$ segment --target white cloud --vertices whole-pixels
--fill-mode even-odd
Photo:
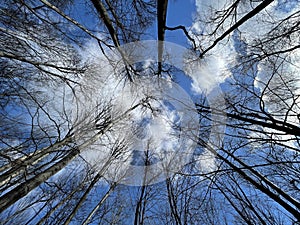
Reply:
[[[203,59],[199,59],[191,68],[187,68],[187,73],[191,74],[193,81],[192,87],[196,93],[209,92],[215,88],[218,85],[224,82],[227,77],[231,76],[230,67],[235,61],[236,53],[231,35],[228,35],[225,39],[219,42],[215,47],[205,54]],[[197,46],[201,46],[200,53],[212,45],[215,39],[221,35],[230,26],[230,22],[226,20],[217,32],[213,36],[209,35],[216,29],[216,23],[211,21],[216,12],[225,9],[233,3],[233,1],[223,0],[210,1],[210,0],[197,0],[195,1],[197,12],[192,28],[192,32],[189,34],[195,39]]]
[[[300,50],[295,50],[288,59],[276,60],[276,64],[268,60],[261,61],[258,67],[258,72],[254,82],[255,87],[258,88],[263,95],[263,99],[265,104],[266,110],[272,114],[276,119],[283,120],[287,119],[287,122],[293,123],[298,126],[300,120],[296,117],[300,112],[299,103],[300,105],[300,99],[296,96],[300,96],[300,67],[297,65],[300,59]]]
[[[290,53],[286,61],[274,58],[273,62],[267,61],[261,61],[258,66],[258,73],[254,81],[254,86],[262,92],[264,91],[263,99],[265,103],[265,110],[271,114],[277,119],[298,125],[299,123],[297,116],[300,112],[298,95],[300,94],[300,73],[298,64],[300,57],[300,52],[296,50]],[[196,0],[197,13],[196,20],[192,27],[198,44],[204,49],[211,45],[214,40],[210,34],[215,31],[213,36],[217,38],[234,23],[234,19],[238,20],[262,2],[245,1],[241,1],[236,9],[237,11],[230,16],[217,28],[218,22],[215,16],[220,16],[220,12],[236,1],[232,0],[218,0],[214,1],[204,0]],[[259,13],[239,27],[240,39],[248,46],[255,45],[265,38],[270,38],[269,32],[283,19],[300,10],[300,3],[296,1],[283,1],[275,0]],[[233,46],[233,43],[226,43],[226,39],[231,41],[229,34],[228,37],[224,39],[223,44],[219,44],[211,51],[211,55],[204,57],[203,63],[200,63],[200,68],[199,72],[203,76],[193,76],[193,87],[196,92],[213,89],[211,87],[222,81],[222,73],[230,74],[225,70],[231,62],[228,59],[234,60],[236,54],[233,47],[220,49],[222,45],[226,46],[230,45]],[[277,42],[271,40],[269,45],[265,45],[265,51],[281,51],[283,48],[292,46],[284,46],[284,39]],[[277,140],[284,142],[292,137],[288,135],[277,135]],[[298,15],[289,19],[289,24],[298,23]],[[247,47],[248,55],[253,55],[253,48]],[[286,141],[290,146],[294,146],[294,141]],[[297,39],[297,36],[290,36],[291,39]],[[258,53],[262,53],[259,49],[255,49]],[[267,84],[269,89],[264,89]],[[269,128],[266,131],[272,132]],[[204,81],[203,77],[208,77]]]
[[[171,107],[166,106],[162,97],[166,95],[166,91],[171,90],[171,98],[181,97],[181,101],[186,96],[175,96],[181,94],[174,90],[172,91],[172,82],[159,80],[145,76],[140,78],[136,77],[133,83],[124,81],[123,77],[120,77],[118,67],[118,59],[114,60],[114,65],[110,64],[106,57],[100,56],[95,43],[88,43],[81,54],[84,55],[85,59],[92,67],[87,72],[82,81],[83,86],[79,90],[82,95],[76,98],[79,103],[79,117],[78,121],[85,119],[87,121],[81,125],[83,131],[86,126],[90,126],[91,130],[88,129],[86,134],[80,131],[79,134],[87,138],[92,134],[96,132],[93,127],[92,112],[96,107],[97,103],[102,102],[112,104],[111,118],[114,124],[112,128],[86,149],[81,154],[92,166],[99,170],[110,159],[114,143],[124,140],[125,147],[121,151],[123,156],[112,161],[106,175],[109,178],[114,179],[114,176],[121,177],[127,173],[128,169],[132,168],[133,154],[134,150],[142,152],[148,150],[160,160],[167,161],[168,154],[173,156],[181,145],[180,132],[174,128],[174,122],[186,122],[187,119],[181,121],[180,113]],[[144,65],[144,70],[153,62],[149,59]],[[191,143],[185,141],[183,149],[189,148]],[[191,112],[186,112],[185,117],[191,114]],[[184,102],[187,106],[189,102]],[[120,116],[125,116],[119,120]],[[138,172],[134,170],[130,173]],[[139,106],[132,109],[135,105]],[[139,176],[136,180],[140,180]]]
[[[203,173],[208,173],[213,171],[216,170],[217,167],[215,155],[206,149],[204,149],[204,152],[199,155],[195,160],[196,160],[196,165],[198,170]]]
[[[191,76],[193,80],[192,87],[193,91],[197,93],[210,93],[215,87],[220,85],[230,75],[230,71],[229,73],[228,68],[229,61],[220,55],[216,55],[212,54],[207,56],[203,59],[198,60],[197,62],[195,61],[187,67],[185,72]]]

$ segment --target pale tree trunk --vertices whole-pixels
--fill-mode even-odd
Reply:
[[[64,225],[68,225],[74,217],[79,209],[85,201],[88,195],[92,189],[96,184],[102,177],[108,167],[112,161],[113,160],[114,160],[116,154],[119,154],[119,150],[120,151],[123,149],[117,147],[116,151],[112,151],[112,153],[110,157],[108,158],[106,162],[101,169],[93,179],[84,193],[81,197],[79,201],[76,205],[75,207],[64,223]]]
[[[47,213],[37,224],[38,225],[42,225],[45,221],[46,220],[52,215],[52,213],[65,203],[72,198],[77,191],[78,190],[73,190],[71,193],[62,200],[50,210]]]
[[[64,225],[68,225],[74,217],[81,206],[85,201],[88,195],[94,186],[100,179],[102,177],[102,173],[98,173],[94,178],[78,202],[73,210],[64,223]]]
[[[15,188],[11,190],[2,196],[0,198],[0,213],[16,202],[20,199],[25,196],[31,191],[45,181],[65,167],[65,166],[77,156],[79,152],[79,148],[74,148],[62,159],[58,162],[53,165],[49,168],[32,178],[26,181]]]
[[[123,119],[130,112],[136,108],[141,104],[139,103],[127,110],[113,121],[109,121],[109,123],[101,130],[96,133],[96,134],[80,145],[74,148],[62,159],[44,171],[37,175],[24,182],[0,197],[0,213],[16,202],[42,183],[61,170],[70,162],[80,154],[80,150],[85,149],[89,146],[96,141],[100,139],[100,137],[114,125]]]
[[[4,185],[10,180],[19,175],[23,172],[25,172],[28,166],[32,166],[34,165],[49,155],[49,154],[59,150],[59,148],[60,148],[68,143],[72,140],[72,136],[69,136],[62,140],[62,141],[58,142],[53,145],[49,147],[44,148],[27,156],[22,157],[4,166],[4,170],[10,167],[11,167],[11,169],[3,173],[0,177],[0,187]],[[3,172],[3,168],[1,168],[2,170]]]
[[[96,212],[103,204],[109,196],[116,186],[116,184],[112,184],[110,188],[102,198],[100,201],[94,208],[90,213],[83,223],[81,224],[86,225],[87,225],[91,219],[92,217]]]

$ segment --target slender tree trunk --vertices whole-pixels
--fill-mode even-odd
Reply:
[[[130,112],[136,108],[141,104],[139,103],[127,110],[113,121],[109,121],[101,130],[89,139],[80,145],[74,148],[62,159],[44,171],[32,178],[19,185],[2,196],[0,198],[0,213],[2,212],[17,201],[26,195],[35,188],[55,174],[61,170],[70,162],[80,153],[80,149],[84,149],[97,140],[108,130],[116,123],[123,119]]]
[[[35,165],[37,163],[46,157],[52,152],[59,151],[59,147],[60,148],[68,143],[72,140],[72,136],[67,137],[61,141],[56,143],[51,146],[42,149],[37,152],[35,152],[28,156],[19,158],[5,166],[6,167],[11,167],[11,169],[3,173],[0,177],[0,187],[2,186],[8,181],[24,172],[27,168],[29,166]]]
[[[75,215],[81,206],[85,201],[88,195],[94,186],[99,180],[102,176],[102,172],[101,172],[97,174],[92,181],[82,196],[79,201],[76,205],[75,207],[64,223],[64,225],[68,225],[71,221],[72,219]]]
[[[109,196],[116,186],[116,184],[112,184],[110,188],[102,198],[100,201],[94,208],[90,213],[83,223],[83,225],[87,225],[91,219],[92,217],[96,212],[103,204]]]
[[[267,187],[262,183],[261,182],[259,183],[256,181],[245,172],[237,166],[231,162],[225,157],[224,157],[215,151],[214,148],[209,145],[206,145],[206,148],[227,164],[236,172],[242,176],[243,178],[249,182],[260,191],[268,196],[284,208],[290,213],[297,219],[299,219],[300,217],[300,213],[298,210],[299,208],[292,206],[282,199],[280,193],[275,193]],[[245,168],[250,169],[250,166],[247,166],[244,162],[243,164]]]
[[[72,198],[77,191],[78,190],[73,190],[72,192],[57,204],[50,210],[48,211],[46,215],[44,215],[42,219],[36,224],[38,225],[42,225],[46,219],[47,220],[52,214],[52,213],[65,203]]]
[[[35,188],[55,174],[65,167],[65,166],[77,156],[79,152],[79,148],[74,148],[62,159],[58,162],[53,165],[49,168],[32,178],[26,181],[15,188],[11,190],[2,196],[0,198],[0,213],[2,212],[17,201],[26,195]]]
[[[167,9],[168,4],[168,0],[158,0],[157,3],[157,20],[158,38],[158,47],[157,45],[158,51],[158,75],[161,75],[162,69],[163,53],[163,49],[164,45],[163,42],[165,38],[166,21]]]
[[[245,222],[248,225],[253,225],[253,224],[248,218],[239,208],[233,201],[226,193],[223,189],[223,187],[220,187],[215,181],[214,184],[223,195],[230,204],[236,211]]]
[[[169,177],[166,181],[168,196],[168,200],[171,211],[172,214],[176,222],[176,224],[180,225],[182,224],[181,221],[180,216],[178,212],[176,200],[172,189],[170,178]]]

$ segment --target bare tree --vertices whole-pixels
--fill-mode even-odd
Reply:
[[[300,217],[300,173],[299,142],[300,131],[299,90],[299,3],[295,1],[243,1],[239,0],[221,1],[198,1],[198,13],[191,28],[180,25],[168,27],[168,5],[174,1],[108,0],[57,1],[7,0],[0,7],[0,165],[0,224],[98,224],[298,224]],[[151,76],[155,78],[177,80],[173,75],[179,72],[167,65],[163,41],[168,41],[166,33],[181,29],[200,63],[200,72],[219,78],[227,108],[209,104],[206,95],[213,86],[197,94],[195,101],[200,126],[199,135],[192,139],[195,145],[190,161],[172,174],[166,167],[166,180],[148,186],[147,170],[143,170],[144,184],[137,187],[120,184],[129,172],[121,166],[116,167],[114,163],[124,162],[124,165],[147,167],[160,160],[153,149],[135,149],[137,140],[144,138],[148,119],[156,117],[161,112],[155,95],[142,96],[139,90],[141,77]],[[128,56],[120,46],[127,43],[143,40],[156,20],[157,34],[153,37],[161,42],[156,46],[158,61],[146,66],[141,62],[132,65]],[[226,122],[226,128],[223,140],[218,147],[209,138],[214,131],[213,126],[222,126]],[[118,92],[125,95],[128,90],[138,101],[128,103],[129,107],[121,101],[115,101]],[[196,91],[198,85],[202,78],[192,74],[189,81]],[[214,115],[226,115],[227,119],[214,124]],[[138,122],[135,115],[148,115],[147,119]],[[163,130],[156,131],[163,136]],[[117,60],[112,53],[119,55]]]

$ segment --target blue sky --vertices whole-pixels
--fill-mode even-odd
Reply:
[[[193,0],[170,0],[169,2],[167,16],[167,26],[171,27],[181,25],[188,27],[191,27],[193,22],[193,18],[196,11],[195,4]],[[186,42],[187,44],[187,40],[182,30],[177,30],[179,31],[166,31],[166,41],[174,42],[174,43],[185,46],[187,47]]]
[[[167,16],[167,26],[172,27],[180,25],[184,25],[187,29],[193,25],[193,19],[196,15],[196,10],[195,1],[191,0],[183,1],[185,0],[169,0]],[[233,69],[228,79],[221,80],[218,84],[224,82],[222,86],[224,91],[230,92],[228,96],[232,96],[234,97],[240,95],[241,99],[245,98],[247,97],[244,92],[240,94],[238,88],[233,87],[230,83],[240,82],[240,83],[244,82],[246,86],[250,86],[249,83],[253,84],[257,73],[252,73],[253,71],[244,72],[243,68],[238,68],[232,75]],[[220,59],[227,59],[225,54],[223,54],[222,49],[217,47],[213,48],[218,50],[211,52],[217,56],[214,58],[210,58],[209,59],[210,55],[206,55],[208,59],[204,65],[203,73],[200,77],[198,81],[202,89],[203,82],[208,75],[213,77],[218,75],[219,71],[220,65],[216,64]],[[77,8],[72,9],[72,13],[66,13],[69,14],[81,23],[82,23],[94,32],[96,32],[99,30],[96,24],[95,14],[93,14],[84,11],[85,4],[83,3],[79,4],[75,4]],[[187,48],[189,47],[187,39],[181,29],[176,31],[166,31],[165,41],[175,43],[182,46]],[[191,95],[196,94],[191,90],[192,86],[192,79],[187,76],[181,71],[177,71],[171,74],[182,88],[186,90],[187,93]],[[236,33],[235,38],[231,38],[232,43],[228,43],[233,45],[234,52],[241,55],[241,53],[247,55],[247,45],[246,40],[242,46],[240,36]],[[157,40],[157,26],[155,20],[153,24],[148,30],[147,34],[143,36],[143,39],[149,40]],[[132,194],[140,189],[140,187],[128,187],[129,192],[125,193],[123,197],[126,198],[126,194]],[[94,50],[93,54],[94,53],[102,55],[97,45],[94,49],[90,48],[90,52],[84,52],[87,54]],[[97,190],[90,193],[94,194],[99,191],[98,195],[102,193],[101,188],[103,188],[100,184]],[[246,147],[238,149],[243,153],[239,156],[244,156]],[[252,110],[258,108],[259,104],[255,105],[250,105]],[[254,65],[252,70],[257,71],[257,65]],[[93,198],[92,204],[86,206],[91,206],[97,201],[93,201],[97,198]],[[74,33],[77,32],[81,35],[81,31],[77,31],[72,30]],[[289,9],[293,6],[290,6],[290,8],[284,7],[284,11]],[[101,67],[99,70],[104,73],[104,69]],[[230,55],[230,57],[234,59],[236,55]],[[94,70],[97,77],[99,71]],[[255,91],[259,92],[259,87],[256,87]],[[173,111],[174,105],[170,105],[169,109],[170,107]],[[77,2],[83,2],[83,0],[74,0]],[[252,163],[252,161],[248,159],[247,163]],[[224,60],[224,64],[228,65],[226,60]],[[142,123],[138,126],[146,126]],[[219,107],[221,105],[214,105],[215,107]],[[256,104],[251,101],[249,104]],[[227,132],[232,132],[229,128]],[[260,150],[264,150],[260,145]],[[257,160],[253,156],[252,160]],[[161,129],[156,128],[158,131],[159,129],[162,134]],[[247,187],[244,191],[248,192]],[[216,198],[220,197],[217,193]],[[70,30],[74,28],[71,25]],[[242,76],[244,75],[249,75],[248,77]],[[210,127],[206,130],[212,130]],[[51,178],[55,180],[56,176]],[[250,30],[251,32],[251,29],[245,31],[245,33]],[[162,183],[157,185],[163,185],[163,181]],[[91,37],[87,37],[86,40],[87,40]],[[141,122],[145,122],[146,121],[141,120]],[[71,168],[72,164],[68,167]],[[193,79],[197,79],[194,76]],[[236,87],[241,87],[237,85],[236,85]],[[222,123],[226,123],[223,120]],[[133,196],[133,202],[135,199]],[[159,210],[157,205],[156,207],[156,208]],[[209,37],[211,40],[213,38]],[[226,138],[231,138],[230,136]],[[149,54],[146,55],[149,57]],[[97,58],[94,60],[97,61]],[[89,210],[89,207],[86,208]],[[244,49],[241,47],[245,47]],[[11,113],[13,112],[11,109]]]
[[[180,25],[186,26],[187,28],[192,26],[193,21],[193,17],[196,12],[196,10],[194,0],[170,0],[168,4],[167,19],[166,25],[170,27],[172,27]],[[181,45],[188,48],[186,36],[184,34],[182,30],[176,30],[174,31],[166,31],[165,37],[165,41],[167,41],[175,43]],[[144,38],[146,39],[155,40],[157,39],[157,25],[155,22],[152,27],[149,28],[147,33]]]

